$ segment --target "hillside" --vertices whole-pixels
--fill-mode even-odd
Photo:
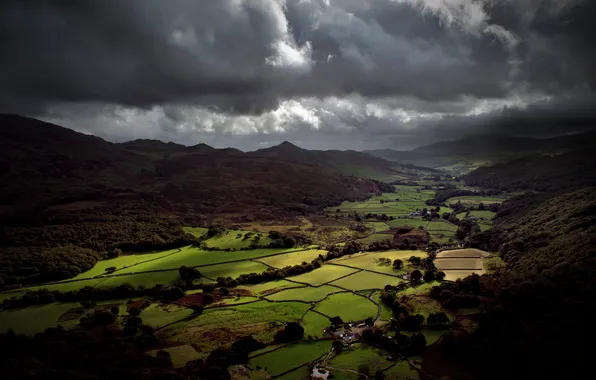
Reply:
[[[398,164],[376,156],[361,152],[350,150],[346,151],[334,150],[327,150],[323,151],[303,149],[289,142],[286,141],[278,145],[268,148],[258,150],[249,154],[260,157],[276,158],[277,160],[298,162],[316,165],[347,175],[380,180],[415,179],[419,171],[426,171],[426,168],[413,168]]]
[[[360,199],[380,191],[379,184],[373,181],[346,177],[313,165],[248,154],[234,149],[215,149],[202,145],[190,147],[144,140],[123,144],[113,144],[96,137],[84,135],[65,128],[31,119],[12,115],[0,115],[0,181],[0,246],[3,262],[20,262],[1,274],[5,280],[30,282],[70,277],[92,266],[101,255],[116,248],[131,251],[145,251],[175,247],[188,244],[191,238],[181,231],[181,223],[206,224],[214,221],[231,222],[258,220],[271,220],[317,212],[324,207],[338,205],[341,201]],[[73,261],[65,268],[57,258],[70,255]]]
[[[482,295],[494,294],[485,304],[486,312],[480,321],[480,328],[473,334],[445,340],[444,351],[450,359],[461,363],[478,374],[478,378],[488,379],[515,378],[563,378],[580,376],[591,368],[589,353],[583,348],[596,337],[592,324],[592,317],[596,311],[593,300],[596,295],[596,259],[596,188],[585,188],[557,196],[539,195],[506,202],[506,212],[498,216],[494,223],[491,244],[493,249],[499,249],[509,267],[500,274],[480,279]],[[507,355],[507,360],[493,367],[495,355]],[[566,367],[559,363],[570,363]]]
[[[596,174],[593,168],[593,163],[596,158],[596,150],[590,149],[558,155],[531,157],[511,161],[504,163],[479,168],[463,177],[467,185],[508,191],[523,190],[533,190],[543,192],[551,192],[596,185]]]
[[[406,163],[437,168],[448,168],[465,171],[475,169],[482,166],[505,162],[530,156],[560,154],[590,148],[596,143],[596,131],[544,139],[514,137],[496,134],[488,134],[471,136],[453,141],[443,141],[427,145],[408,151],[398,151],[387,149],[368,151],[366,153],[395,162]]]

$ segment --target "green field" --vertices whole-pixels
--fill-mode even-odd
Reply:
[[[183,367],[187,362],[203,358],[204,356],[196,351],[192,346],[188,345],[180,345],[180,346],[164,348],[163,350],[169,353],[172,361],[173,366],[176,368]],[[155,350],[147,353],[149,355],[155,357],[159,350]]]
[[[397,277],[365,271],[363,271],[332,282],[331,284],[354,291],[373,289],[383,289],[387,284],[396,285],[404,280]]]
[[[491,197],[477,196],[460,196],[458,197],[454,197],[447,200],[444,204],[450,204],[460,202],[463,204],[478,205],[482,203],[486,205],[497,203],[501,203],[506,200],[503,198]]]
[[[491,229],[492,227],[492,225],[487,223],[479,223],[480,230],[482,231],[486,231]]]
[[[418,380],[420,377],[417,371],[413,369],[409,366],[408,362],[402,360],[396,363],[396,365],[384,371],[387,380]]]
[[[181,279],[177,270],[171,270],[171,271],[135,274],[133,275],[115,276],[106,278],[97,283],[94,287],[103,288],[113,288],[125,284],[129,284],[135,287],[143,286],[147,288],[150,288],[158,284],[172,284]]]
[[[381,305],[381,311],[380,320],[383,321],[389,321],[393,316],[393,314],[391,308],[383,304],[380,299],[381,291],[375,291],[372,298],[374,300],[380,305]]]
[[[369,317],[376,317],[378,310],[376,305],[367,298],[350,293],[338,293],[330,296],[316,305],[315,310],[320,312],[330,317],[339,316],[345,321],[356,321],[363,320]]]
[[[261,263],[252,261],[240,261],[242,262],[229,263],[203,267],[198,270],[205,276],[215,280],[218,277],[228,277],[236,278],[243,274],[256,273],[260,273],[267,270],[267,266]]]
[[[304,262],[309,263],[320,255],[325,255],[328,251],[322,250],[311,249],[311,250],[293,252],[285,254],[262,258],[257,260],[268,265],[272,266],[276,268],[282,268],[288,266],[298,265]]]
[[[305,329],[304,336],[306,337],[310,336],[319,338],[323,336],[323,330],[331,325],[329,319],[317,313],[308,310],[301,322],[302,327]]]
[[[196,248],[188,247],[184,247],[181,252],[161,260],[157,260],[141,264],[134,267],[123,270],[117,273],[128,273],[168,269],[178,269],[181,265],[192,266],[197,266],[222,263],[237,260],[243,260],[263,257],[279,253],[294,251],[298,249],[259,249],[240,251],[207,251]]]
[[[444,312],[447,310],[444,310],[439,302],[429,297],[425,296],[417,296],[409,298],[407,304],[414,308],[414,314],[420,314],[427,318],[429,314],[434,313],[440,312]]]
[[[422,225],[426,231],[433,232],[437,231],[446,232],[453,232],[457,231],[458,227],[456,225],[444,220],[435,220],[433,221],[424,221],[423,220]]]
[[[188,308],[175,305],[167,304],[160,305],[155,302],[141,312],[140,317],[143,321],[143,324],[156,328],[164,326],[174,322],[179,321],[192,315],[194,311]]]
[[[405,273],[408,269],[398,270],[393,269],[392,265],[379,265],[378,260],[380,258],[387,258],[392,262],[397,259],[403,260],[405,266],[407,265],[407,261],[411,256],[422,257],[420,258],[427,257],[427,253],[423,251],[416,251],[406,250],[402,251],[393,251],[373,252],[357,254],[349,256],[345,256],[341,258],[330,261],[329,263],[345,265],[352,267],[391,274]]]
[[[442,282],[438,281],[431,281],[433,282],[428,282],[420,283],[422,284],[416,286],[410,287],[409,287],[398,294],[415,295],[428,295],[430,291],[433,286],[437,286]]]
[[[265,295],[273,293],[288,288],[302,286],[285,280],[277,280],[268,282],[254,285],[246,286],[239,286],[238,289],[245,289],[249,291],[254,295]]]
[[[365,222],[365,224],[367,227],[373,228],[376,233],[381,232],[389,230],[391,228],[387,223],[383,222],[368,222],[369,221]]]
[[[254,368],[259,367],[266,370],[270,375],[275,376],[291,369],[308,363],[320,357],[331,349],[331,341],[318,341],[314,342],[297,343],[263,355],[249,359],[247,366]]]
[[[364,346],[361,345],[359,348],[343,351],[329,361],[329,366],[350,370],[357,371],[360,365],[367,365],[370,369],[371,374],[373,374],[378,370],[384,369],[393,363],[386,359],[387,354],[381,350],[376,348]],[[350,372],[344,372],[340,370],[331,370],[334,379],[358,379],[358,375]]]
[[[391,241],[393,240],[393,234],[375,233],[371,235],[361,239],[357,239],[357,241],[362,243],[365,244],[370,244],[376,242],[380,242],[388,240]]]
[[[208,230],[208,228],[198,227],[182,227],[183,231],[187,233],[189,233],[196,237],[200,237],[204,235]]]
[[[261,246],[266,246],[271,243],[271,239],[268,238],[266,234],[253,232],[254,231],[231,230],[227,230],[220,235],[211,238],[204,241],[207,247],[214,248],[221,250],[230,249],[245,249],[250,247],[253,242]],[[260,237],[257,241],[252,239],[256,236]],[[250,238],[243,238],[249,233]]]
[[[33,306],[22,309],[6,310],[0,312],[0,332],[5,333],[8,329],[12,329],[17,333],[28,335],[33,335],[42,332],[47,328],[57,326],[59,317],[69,309],[80,307],[80,303],[53,303],[40,306]]]
[[[305,301],[310,302],[315,301],[319,301],[325,298],[328,294],[340,291],[342,290],[332,286],[323,285],[319,287],[312,287],[306,286],[302,288],[298,288],[286,290],[276,293],[266,297],[266,298],[274,301],[291,300]]]
[[[258,340],[267,343],[271,343],[278,328],[287,322],[298,321],[310,306],[309,304],[294,302],[273,303],[266,301],[260,301],[249,304],[219,308],[206,309],[197,317],[186,322],[174,324],[160,331],[160,336],[182,344],[192,344],[199,348],[200,353],[210,351],[216,348],[228,345],[241,336],[252,335]]]
[[[358,270],[338,266],[330,265],[323,265],[323,266],[313,271],[309,272],[296,276],[288,277],[288,280],[309,284],[314,286],[318,286],[329,282],[352,273],[354,273]]]

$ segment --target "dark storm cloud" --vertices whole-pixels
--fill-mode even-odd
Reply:
[[[488,130],[517,132],[522,125],[531,134],[565,133],[565,124],[582,128],[591,124],[596,57],[591,38],[596,28],[590,17],[596,12],[596,2],[575,0],[226,0],[95,0],[63,1],[3,0],[0,4],[0,111],[40,115],[113,140],[138,137],[153,137],[192,143],[218,135],[219,142],[243,145],[229,136],[238,135],[251,146],[291,137],[317,143],[327,139],[332,143],[378,145],[393,140],[409,146],[456,135]],[[482,101],[495,103],[519,96],[521,100],[471,113]],[[344,104],[327,97],[349,100]]]

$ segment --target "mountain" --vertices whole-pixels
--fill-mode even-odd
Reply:
[[[285,141],[279,145],[251,152],[252,155],[260,157],[276,158],[277,160],[299,162],[315,165],[338,172],[345,175],[382,180],[413,179],[417,178],[419,171],[432,171],[425,168],[413,168],[398,164],[376,156],[361,152],[350,150],[345,151],[335,150],[309,150],[303,149],[287,141]]]
[[[391,161],[426,166],[430,167],[455,170],[462,174],[478,167],[530,156],[550,154],[557,154],[591,148],[596,142],[596,131],[542,139],[534,138],[514,137],[498,134],[488,134],[476,135],[456,140],[439,142],[427,145],[408,151],[397,151],[389,149],[366,151],[366,153]]]
[[[233,222],[260,220],[282,220],[287,217],[318,212],[321,208],[336,205],[345,200],[358,200],[381,191],[382,185],[375,181],[343,176],[338,173],[310,163],[280,160],[275,156],[248,154],[235,149],[216,149],[202,144],[192,147],[149,140],[137,140],[129,143],[115,144],[48,123],[14,115],[0,115],[0,247],[2,260],[20,265],[0,265],[11,273],[0,271],[0,277],[23,282],[48,281],[71,277],[92,266],[103,252],[119,248],[129,251],[146,251],[189,245],[189,237],[181,230],[181,222],[204,223],[211,221]],[[68,256],[69,266],[61,265]]]

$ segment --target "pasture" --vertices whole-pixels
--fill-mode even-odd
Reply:
[[[461,202],[463,204],[467,204],[473,206],[477,206],[481,203],[488,205],[496,203],[501,203],[505,201],[505,198],[492,197],[476,196],[461,196],[457,197],[449,198],[445,203],[449,205],[453,203]]]
[[[312,311],[308,311],[304,316],[300,324],[305,329],[304,336],[306,337],[310,336],[318,338],[322,337],[324,335],[323,330],[331,325],[329,319],[317,313]]]
[[[241,261],[238,262],[208,266],[199,268],[201,274],[214,280],[220,277],[228,277],[236,278],[243,274],[256,273],[260,273],[267,270],[267,266],[259,262],[251,261]]]
[[[128,275],[107,277],[102,279],[94,285],[94,287],[101,288],[113,288],[125,284],[129,284],[135,287],[143,286],[147,288],[150,288],[158,284],[172,284],[179,280],[180,278],[178,270],[170,270],[170,271],[147,273],[132,274]],[[77,290],[81,288],[81,284],[79,284]]]
[[[288,266],[298,265],[304,262],[310,263],[313,260],[317,259],[320,255],[324,255],[328,252],[324,250],[311,249],[311,250],[292,252],[286,254],[267,257],[260,258],[258,261],[270,266],[277,268],[282,268]]]
[[[346,292],[331,295],[326,299],[316,305],[315,310],[330,317],[340,316],[345,322],[363,320],[369,317],[377,318],[376,317],[378,310],[377,306],[370,300],[365,297]]]
[[[350,372],[345,372],[340,370],[348,370],[357,371],[360,365],[367,365],[370,369],[370,373],[373,374],[378,370],[384,369],[392,364],[392,362],[386,359],[387,354],[381,350],[377,348],[365,346],[360,346],[359,348],[350,350],[343,351],[329,361],[328,365],[339,369],[330,369],[334,379],[352,379],[356,380],[359,378],[357,374]]]
[[[342,290],[332,286],[323,285],[319,287],[313,287],[307,286],[299,288],[290,289],[286,290],[267,296],[266,298],[273,301],[284,301],[293,300],[311,302],[315,301],[319,301],[325,298],[328,294],[340,291]]]
[[[395,251],[370,252],[351,255],[332,260],[328,263],[345,265],[350,267],[392,274],[406,273],[404,272],[408,269],[396,270],[390,265],[379,265],[379,259],[384,258],[388,259],[393,263],[394,260],[399,259],[403,261],[406,268],[407,266],[407,260],[412,256],[414,256],[422,258],[427,257],[427,253],[423,251],[402,250],[404,251],[393,250]]]
[[[320,357],[331,350],[331,341],[319,341],[313,342],[296,343],[262,355],[250,358],[247,364],[249,367],[256,368],[257,366],[267,371],[270,375],[275,376],[289,370],[308,363]]]
[[[243,289],[248,290],[251,294],[256,295],[265,295],[274,293],[278,291],[292,287],[302,286],[301,285],[284,280],[277,280],[268,282],[249,286],[245,285],[238,286],[238,289]]]
[[[373,289],[383,289],[387,284],[396,285],[399,283],[405,281],[400,278],[388,275],[375,273],[366,271],[363,271],[356,273],[338,280],[331,282],[331,285],[336,285],[336,286],[354,291]]]
[[[7,310],[0,312],[0,332],[4,333],[9,329],[13,329],[17,334],[33,335],[37,333],[43,332],[46,328],[59,326],[58,320],[68,309],[80,307],[80,303],[53,303],[48,305],[34,306],[21,309]]]
[[[162,349],[169,353],[172,361],[173,367],[177,368],[182,367],[187,363],[191,361],[203,358],[204,356],[196,351],[191,345],[179,345],[181,346],[169,347]],[[147,354],[151,356],[156,357],[158,350],[148,351]]]
[[[331,265],[323,265],[323,266],[312,271],[297,276],[289,277],[286,279],[293,281],[301,283],[309,284],[313,286],[318,286],[335,280],[341,277],[354,273],[359,270],[349,268]]]
[[[195,312],[191,309],[180,306],[169,304],[163,304],[153,303],[141,312],[140,317],[143,321],[143,324],[148,325],[154,328],[158,328],[181,320],[190,316]]]
[[[458,249],[456,250],[447,250],[438,253],[435,262],[435,266],[446,274],[445,279],[453,281],[475,273],[479,275],[485,273],[484,257],[489,255],[489,253],[476,249]]]
[[[262,246],[266,246],[271,243],[271,239],[267,238],[267,234],[252,232],[254,231],[230,230],[226,230],[220,235],[211,238],[204,241],[205,245],[210,248],[214,248],[219,250],[232,249],[248,249],[253,243]]]
[[[252,334],[256,339],[266,343],[271,343],[277,330],[276,326],[281,326],[287,322],[298,321],[310,306],[309,304],[294,302],[273,303],[265,301],[261,301],[248,304],[218,308],[207,308],[198,316],[188,321],[177,323],[160,330],[158,335],[181,344],[192,344],[198,347],[201,352],[210,351],[218,347],[227,346],[240,337]]]
[[[204,235],[208,230],[208,228],[200,227],[188,227],[184,226],[182,228],[184,232],[189,233],[196,237],[200,237]]]

